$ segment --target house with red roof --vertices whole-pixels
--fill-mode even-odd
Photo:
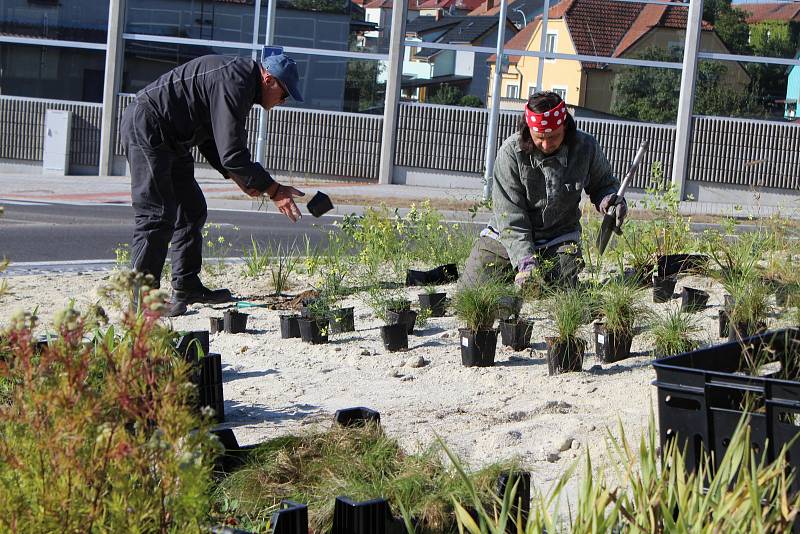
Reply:
[[[651,47],[683,49],[687,12],[687,7],[602,0],[563,0],[549,10],[544,47],[549,52],[618,58],[635,58],[643,51]],[[609,112],[614,98],[614,80],[617,73],[629,67],[602,62],[555,59],[545,59],[540,89],[558,92],[568,104],[602,112]],[[511,55],[503,66],[501,89],[501,108],[518,109],[537,88],[539,59],[531,56]],[[542,20],[539,16],[506,44],[506,50],[539,51],[542,38]],[[710,25],[704,22],[701,33],[701,46],[704,51],[730,53]],[[740,64],[729,64],[725,76],[726,83],[739,87],[747,86],[750,78]],[[491,72],[494,72],[494,56],[490,56]],[[487,105],[491,101],[492,95],[487,95]]]

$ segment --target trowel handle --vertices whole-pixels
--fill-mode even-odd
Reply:
[[[622,198],[623,198],[630,180],[635,176],[637,170],[647,151],[649,144],[649,140],[644,140],[640,145],[636,155],[632,164],[623,180],[617,193],[617,202],[620,202]]]

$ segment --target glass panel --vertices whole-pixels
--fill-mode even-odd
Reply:
[[[215,0],[190,0],[177,3],[166,3],[161,0],[127,0],[126,32],[142,34],[248,43],[252,42],[252,35],[255,7],[252,2],[223,2]]]
[[[487,60],[491,57],[487,54],[476,53],[468,50],[444,50],[407,46],[405,50],[405,58],[403,66],[403,80],[401,86],[401,100],[413,102],[485,108],[489,93],[491,65]],[[504,87],[501,94],[505,96],[508,92]]]
[[[59,47],[0,43],[0,94],[15,96],[91,102],[101,102],[104,81],[105,53],[101,51]]]
[[[125,41],[123,76],[121,92],[126,93],[134,93],[140,90],[166,72],[194,58],[209,54],[237,55],[241,57],[251,57],[251,51],[223,48],[207,47],[137,41]]]
[[[705,2],[703,18],[708,24],[702,34],[700,50],[704,52],[721,53],[782,58],[794,58],[798,47],[798,22],[800,22],[800,5],[796,2],[772,3],[728,3],[720,1]]]
[[[99,2],[95,0],[0,0],[0,34],[16,36],[98,43],[105,43],[107,39],[108,11],[108,2]]]
[[[389,34],[388,28],[391,18],[391,8],[367,8],[347,0],[279,0],[276,12],[274,43],[278,45],[329,50],[344,50],[366,52],[388,52]],[[267,2],[262,0],[261,31],[261,40],[263,43],[266,24]]]
[[[798,66],[788,70],[786,66],[724,61],[700,60],[698,64],[698,73],[693,114],[729,117],[746,117],[770,120],[781,120],[790,118],[793,107],[797,104],[800,71]]]
[[[385,75],[386,69],[383,62],[372,60],[357,60],[328,56],[314,56],[302,54],[288,54],[297,62],[300,78],[299,86],[305,102],[299,103],[289,100],[283,106],[300,108],[382,114],[385,91]]]

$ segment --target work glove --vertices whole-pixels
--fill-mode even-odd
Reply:
[[[613,230],[617,235],[622,235],[622,226],[627,214],[627,204],[625,198],[619,198],[615,192],[604,197],[601,201],[599,207],[599,211],[605,216],[611,207],[615,206],[615,226]]]
[[[519,288],[523,287],[524,285],[530,277],[533,271],[538,265],[538,260],[533,256],[526,256],[520,263],[518,267],[518,272],[515,276],[514,283]]]

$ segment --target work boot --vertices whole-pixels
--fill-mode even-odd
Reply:
[[[186,313],[188,305],[193,303],[214,304],[224,303],[232,300],[232,294],[229,290],[224,288],[215,290],[211,290],[203,286],[198,287],[200,288],[183,290],[173,290],[171,298],[167,305],[167,310],[164,315],[168,317],[174,317],[182,315]]]

